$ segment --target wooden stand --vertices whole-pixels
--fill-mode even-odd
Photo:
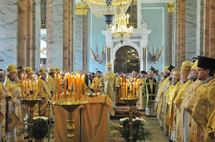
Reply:
[[[138,100],[139,99],[130,99],[124,98],[126,99],[120,99],[123,100],[128,106],[129,104],[130,109],[129,110],[129,142],[133,142],[133,119],[132,121],[133,117],[133,108]]]

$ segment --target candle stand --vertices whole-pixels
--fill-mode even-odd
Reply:
[[[86,101],[81,101],[83,102],[77,102],[79,103],[73,102],[68,102],[58,103],[60,104],[55,103],[53,104],[60,106],[67,111],[67,127],[66,125],[67,131],[67,141],[70,142],[74,142],[75,130],[74,120],[72,118],[72,112],[74,112],[78,107],[87,103]]]
[[[27,123],[28,129],[27,133],[28,131],[29,140],[27,141],[32,142],[33,140],[32,134],[33,128],[33,107],[42,100],[38,99],[21,99],[21,103],[22,103],[28,107],[30,108],[30,113],[28,114],[29,116]]]
[[[121,98],[121,100],[125,102],[129,107],[129,142],[133,142],[133,119],[132,121],[133,117],[133,108],[138,100],[138,98]]]

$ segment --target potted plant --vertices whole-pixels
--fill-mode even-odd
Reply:
[[[145,141],[149,137],[151,133],[145,130],[145,125],[146,121],[142,118],[137,117],[133,119],[133,142],[141,141]],[[129,132],[129,118],[127,117],[125,118],[120,119],[120,125],[123,127],[120,129],[119,130],[122,136],[126,142],[129,142],[130,133]]]

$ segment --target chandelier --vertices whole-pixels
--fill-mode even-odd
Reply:
[[[75,9],[75,14],[79,16],[83,15],[87,15],[88,11],[88,6],[86,2],[82,1],[80,3],[76,4]]]
[[[98,17],[101,17],[105,15],[115,15],[119,13],[126,13],[127,10],[132,0],[85,0],[87,3],[93,14]]]
[[[125,39],[129,39],[131,36],[133,32],[133,26],[129,26],[129,16],[130,18],[129,14],[118,14],[120,15],[116,15],[115,18],[114,25],[113,23],[112,29],[112,33],[115,38],[120,38],[120,41],[122,44]]]

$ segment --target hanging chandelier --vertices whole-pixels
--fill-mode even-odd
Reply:
[[[133,26],[130,26],[129,23],[129,16],[130,18],[129,14],[118,14],[120,15],[116,15],[115,18],[114,25],[113,23],[112,29],[112,33],[115,38],[120,38],[120,42],[123,43],[124,41],[125,40],[130,38],[133,32]]]
[[[115,15],[119,13],[126,13],[127,10],[132,0],[85,0],[87,3],[91,11],[95,16],[100,17],[104,16],[105,15]]]
[[[88,6],[86,2],[82,1],[78,3],[77,3],[75,7],[75,14],[79,16],[83,15],[87,15],[88,11]]]

